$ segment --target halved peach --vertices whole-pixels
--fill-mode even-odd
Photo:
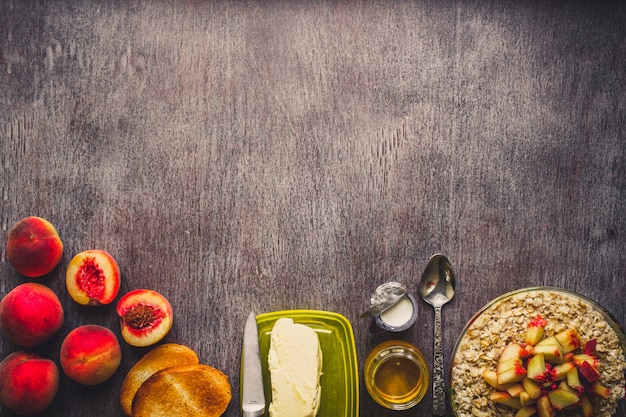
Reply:
[[[110,254],[102,250],[87,250],[76,254],[69,264],[66,273],[66,287],[70,296],[79,304],[89,306],[97,306],[110,304],[118,294],[120,286],[120,272],[118,264]]]
[[[168,300],[162,295],[155,291],[147,289],[136,289],[126,294],[118,301],[117,308],[117,313],[120,318],[121,332],[123,338],[130,346],[143,347],[152,345],[163,339],[169,331],[173,323],[173,310]]]
[[[48,221],[39,217],[31,216],[22,219],[15,224],[9,232],[6,245],[6,255],[9,262],[18,273],[30,278],[40,277],[49,273],[57,266],[62,258],[63,250],[63,244],[54,226]]]

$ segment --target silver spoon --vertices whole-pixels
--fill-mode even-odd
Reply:
[[[433,381],[433,416],[444,416],[446,408],[442,337],[442,325],[441,314],[442,306],[448,302],[454,297],[455,291],[455,276],[451,265],[447,257],[442,254],[435,254],[430,258],[422,275],[419,286],[422,299],[427,303],[434,307],[435,318],[434,329],[434,358]]]

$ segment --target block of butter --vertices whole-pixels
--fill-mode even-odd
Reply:
[[[291,318],[282,318],[276,321],[271,333],[268,357],[268,366],[270,374],[272,393],[272,399],[269,409],[269,417],[314,417],[319,409],[321,396],[320,379],[322,372],[322,352],[317,334],[312,328],[302,324],[294,323]]]

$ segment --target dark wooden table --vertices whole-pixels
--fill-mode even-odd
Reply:
[[[388,280],[401,281],[413,292],[431,253],[447,252],[458,275],[458,294],[443,310],[446,368],[457,336],[471,315],[495,296],[520,287],[548,285],[574,290],[602,304],[623,324],[626,320],[626,22],[624,2],[367,1],[363,2],[289,1],[251,2],[167,1],[11,1],[0,2],[0,218],[1,226],[0,294],[25,281],[7,264],[4,246],[8,229],[23,216],[40,215],[56,225],[66,247],[61,265],[42,281],[57,292],[66,310],[66,324],[42,352],[56,361],[62,337],[79,324],[102,324],[120,333],[113,306],[90,310],[74,304],[64,289],[64,271],[73,255],[85,249],[105,249],[118,260],[123,276],[121,294],[135,288],[152,288],[167,296],[175,309],[175,323],[166,340],[194,347],[202,361],[223,370],[232,381],[234,397],[224,416],[239,416],[239,365],[243,326],[247,313],[294,309],[318,309],[341,313],[353,323],[360,372],[369,349],[391,335],[368,333],[369,320],[359,318],[376,286]],[[123,344],[124,359],[115,377],[98,387],[82,387],[62,376],[59,395],[45,416],[120,416],[117,391],[126,372],[145,351]],[[398,337],[413,343],[432,361],[433,310],[421,301],[418,323]],[[360,378],[360,416],[430,415],[431,395],[409,412],[392,412],[374,404]],[[0,352],[3,357],[18,348],[1,336]]]

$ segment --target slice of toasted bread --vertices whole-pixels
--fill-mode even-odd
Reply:
[[[173,343],[167,343],[155,347],[143,356],[130,370],[122,383],[120,391],[120,403],[122,410],[126,416],[132,416],[132,402],[136,392],[144,381],[157,372],[172,366],[199,364],[199,359],[195,351],[186,346]]]
[[[231,400],[232,396],[231,386],[228,377],[219,370],[204,364],[176,366],[164,369],[149,377],[139,388],[133,401],[132,408],[132,417],[218,417],[223,414]]]

